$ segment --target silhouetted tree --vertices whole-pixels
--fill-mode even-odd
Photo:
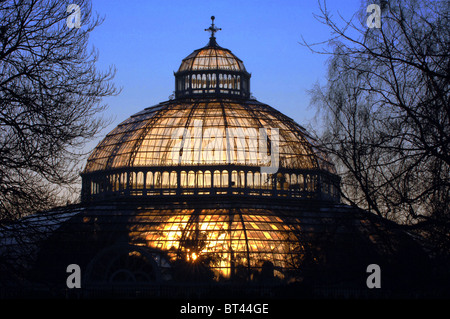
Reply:
[[[450,247],[449,231],[450,227],[450,97],[449,93],[450,67],[450,3],[446,1],[395,1],[363,1],[358,21],[335,20],[327,9],[325,2],[321,2],[318,20],[330,28],[333,37],[324,44],[303,43],[316,53],[329,54],[327,83],[323,86],[316,84],[312,90],[312,102],[318,109],[322,123],[323,131],[317,134],[323,150],[333,158],[342,177],[342,194],[346,201],[420,231],[431,239],[440,253],[448,254]],[[365,8],[373,2],[381,7],[381,28],[369,28],[366,22],[368,15]]]
[[[88,48],[89,34],[103,21],[97,16],[92,16],[90,0],[72,1],[80,7],[80,27],[68,24],[69,16],[74,12],[67,12],[69,3],[55,0],[2,0],[0,4],[0,221],[13,220],[39,210],[47,209],[60,203],[61,198],[60,194],[61,186],[71,185],[78,177],[81,148],[98,133],[105,123],[97,114],[105,109],[101,98],[118,93],[111,81],[116,72],[111,66],[106,72],[97,71],[96,65],[98,51]]]

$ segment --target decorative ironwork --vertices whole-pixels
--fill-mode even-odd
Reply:
[[[216,42],[215,33],[221,29],[214,25],[215,16],[211,16],[212,23],[209,28],[204,30],[210,32],[211,36],[208,45],[200,49],[196,50],[183,60],[178,70],[175,74],[176,81],[175,96],[178,98],[216,96],[248,99],[250,96],[250,79],[251,75],[247,72],[242,61],[233,54],[230,50],[220,47]]]
[[[93,200],[117,195],[148,196],[171,195],[207,195],[234,194],[239,195],[326,199],[339,200],[339,177],[335,175],[334,167],[314,145],[314,141],[303,128],[290,119],[266,105],[256,101],[237,101],[218,99],[197,99],[193,101],[179,100],[171,100],[147,109],[132,116],[107,135],[90,156],[83,175],[83,200]],[[259,137],[255,135],[239,136],[227,134],[231,131],[259,133],[259,129],[274,128],[279,129],[279,142],[278,146],[279,164],[278,171],[273,175],[261,173],[261,167],[268,165],[261,157],[258,141]]]
[[[32,269],[26,277],[18,276],[21,292],[24,282],[39,280],[39,287],[59,287],[64,284],[66,265],[75,263],[83,269],[83,289],[89,296],[129,288],[137,295],[145,290],[152,296],[178,296],[182,291],[199,293],[199,283],[207,283],[209,288],[202,293],[210,298],[212,292],[222,292],[223,286],[211,286],[212,280],[222,283],[240,283],[230,292],[243,291],[243,282],[270,284],[280,284],[280,292],[286,283],[301,282],[300,293],[312,285],[336,288],[344,282],[344,288],[353,287],[369,261],[394,266],[390,272],[397,283],[405,268],[403,281],[411,282],[412,265],[421,279],[429,262],[410,235],[382,218],[339,203],[340,181],[334,168],[303,127],[273,108],[250,97],[250,76],[242,62],[228,50],[217,46],[214,35],[218,30],[212,18],[210,43],[184,59],[177,73],[175,97],[131,116],[108,134],[92,153],[82,174],[82,203],[27,217],[18,225],[12,223],[4,226],[0,238],[2,256],[11,255],[15,263],[6,262],[0,273],[7,284],[19,274],[11,265]],[[265,153],[271,152],[276,140],[271,130],[278,130],[278,164],[276,173],[267,173],[260,169],[267,164],[256,133],[267,129]],[[265,292],[254,285],[252,290],[260,296]],[[297,290],[292,290],[293,296],[298,297]],[[234,131],[248,134],[228,134]],[[176,290],[166,290],[176,284]],[[47,280],[51,285],[40,285]]]
[[[250,76],[243,64],[230,50],[220,47],[216,42],[215,33],[222,29],[215,27],[213,15],[211,26],[206,30],[212,34],[206,47],[196,50],[184,59],[175,75],[175,96],[169,100],[148,108],[128,118],[107,135],[90,156],[82,176],[82,202],[89,203],[114,200],[124,208],[128,202],[156,205],[151,209],[130,213],[127,218],[128,236],[127,244],[139,246],[134,250],[127,246],[122,250],[117,250],[114,245],[100,253],[90,264],[90,277],[100,281],[134,281],[142,277],[142,281],[157,281],[162,277],[157,268],[176,281],[177,273],[202,279],[240,278],[246,280],[264,277],[269,272],[269,277],[288,278],[290,272],[296,270],[310,252],[299,225],[297,208],[315,203],[338,203],[340,199],[339,179],[332,164],[317,148],[314,141],[304,128],[273,108],[250,97]],[[274,160],[274,144],[276,144],[277,164],[275,173],[268,173],[261,169],[271,164],[266,159]],[[259,208],[230,205],[236,200],[257,203]],[[275,207],[295,207],[289,217]],[[106,275],[98,271],[104,268],[111,269]],[[163,263],[156,267],[151,258]],[[150,272],[150,276],[142,276],[141,271]],[[117,212],[122,218],[129,213]]]
[[[212,20],[211,26],[207,29],[204,30],[207,31],[211,33],[211,38],[215,38],[215,36],[214,36],[216,32],[222,30],[221,28],[217,28],[214,23],[215,17],[213,16],[211,16],[211,20]]]

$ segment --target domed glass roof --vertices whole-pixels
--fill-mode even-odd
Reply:
[[[176,81],[175,94],[176,98],[194,98],[210,96],[219,97],[217,96],[227,97],[235,99],[239,98],[246,99],[250,98],[250,79],[251,75],[246,70],[242,61],[233,54],[230,50],[220,47],[217,43],[214,33],[221,29],[214,26],[214,17],[211,17],[213,21],[212,26],[204,31],[210,31],[212,35],[207,46],[200,49],[196,50],[184,59],[175,75],[175,83]]]
[[[217,43],[214,35],[216,32],[221,30],[221,28],[217,28],[214,24],[215,17],[211,16],[212,22],[210,27],[204,30],[211,33],[210,41],[206,47],[196,50],[183,60],[178,72],[204,70],[216,70],[241,71],[246,72],[245,68],[241,60],[236,57],[230,50],[220,47]]]
[[[175,76],[176,93],[175,98],[147,108],[123,121],[102,140],[90,156],[82,176],[82,203],[27,217],[21,225],[7,225],[0,234],[0,248],[20,264],[0,271],[7,283],[18,277],[22,293],[24,279],[33,284],[33,293],[37,287],[51,287],[68,298],[66,265],[74,264],[83,269],[83,291],[75,296],[98,296],[99,291],[105,293],[132,291],[138,296],[164,297],[166,293],[173,297],[181,295],[210,297],[212,292],[228,291],[234,296],[237,291],[243,291],[247,298],[256,291],[264,298],[278,290],[284,299],[287,289],[295,297],[324,286],[326,294],[342,287],[343,296],[363,285],[362,296],[367,297],[365,270],[370,263],[383,264],[383,277],[411,281],[411,264],[422,277],[425,261],[410,235],[383,218],[340,204],[340,180],[333,167],[303,127],[273,108],[250,97],[249,76],[242,64],[231,52],[216,45],[213,33],[218,30],[213,24],[208,30],[212,33],[209,46],[196,51],[185,59]],[[18,273],[18,269],[31,269],[25,276]],[[284,285],[296,281],[295,287]],[[17,245],[18,239],[27,245]],[[404,276],[397,275],[408,269]],[[216,280],[220,285],[211,285]]]
[[[171,206],[155,207],[154,202],[125,201],[117,202],[112,201],[99,205],[90,205],[77,214],[72,212],[59,223],[47,244],[39,251],[40,257],[37,264],[51,280],[66,273],[59,271],[70,263],[77,263],[85,270],[83,275],[87,285],[136,284],[192,281],[196,283],[235,280],[241,283],[247,281],[284,280],[291,281],[313,279],[320,281],[325,278],[334,282],[363,278],[361,284],[367,279],[358,275],[367,268],[369,262],[382,262],[389,270],[395,265],[399,271],[394,273],[396,280],[411,261],[420,270],[424,269],[424,253],[410,235],[375,215],[362,213],[359,209],[343,205],[317,206],[313,205],[258,207],[243,207],[242,203],[217,207],[210,202],[202,202],[192,208],[178,203]],[[410,279],[411,274],[407,272],[403,278]],[[413,248],[414,254],[406,253]]]
[[[250,75],[240,60],[228,50],[217,45],[214,35],[219,30],[213,22],[208,30],[213,33],[207,46],[195,51],[183,60],[179,69],[175,74],[175,98],[152,107],[147,108],[124,121],[106,136],[89,157],[83,175],[83,201],[112,196],[141,196],[228,195],[289,197],[339,201],[339,177],[335,175],[334,167],[316,147],[314,141],[303,127],[268,105],[250,97]]]
[[[128,167],[188,165],[226,165],[230,164],[254,166],[260,167],[269,165],[266,158],[262,158],[259,147],[262,133],[267,132],[269,141],[272,133],[278,140],[279,165],[285,168],[300,169],[323,169],[334,173],[334,168],[314,146],[314,142],[304,129],[291,119],[265,104],[253,100],[247,103],[218,99],[209,99],[192,102],[172,100],[146,109],[130,117],[109,133],[95,149],[89,158],[86,166],[85,173]],[[278,129],[278,137],[276,137],[273,129]]]
[[[233,54],[230,50],[222,48],[216,45],[211,45],[211,43],[202,49],[196,50],[183,60],[178,72],[198,70],[219,70],[242,71],[246,71],[243,62]]]

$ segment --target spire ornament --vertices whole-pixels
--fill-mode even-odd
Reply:
[[[215,40],[215,33],[222,30],[221,28],[217,28],[214,23],[215,17],[216,16],[211,16],[211,18],[212,22],[210,27],[204,30],[211,33],[210,41],[210,45],[213,46],[217,44]]]

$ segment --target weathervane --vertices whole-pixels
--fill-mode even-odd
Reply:
[[[215,40],[215,36],[214,36],[216,32],[222,30],[221,28],[217,28],[214,23],[215,17],[213,16],[211,16],[211,20],[212,20],[211,26],[207,29],[204,30],[207,31],[211,33],[211,38],[214,38]]]

